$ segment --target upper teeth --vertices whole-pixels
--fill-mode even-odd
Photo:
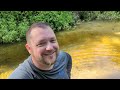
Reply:
[[[49,54],[44,54],[47,55],[52,55],[53,53]]]

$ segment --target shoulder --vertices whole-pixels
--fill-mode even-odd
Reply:
[[[70,54],[66,52],[62,51],[60,53],[64,55],[65,56],[63,56],[65,60],[63,61],[67,61],[66,62],[71,64],[72,62],[72,58]]]
[[[9,79],[30,79],[29,75],[26,71],[16,68],[13,72],[8,78]]]
[[[31,78],[30,73],[30,71],[31,69],[29,64],[28,61],[29,58],[27,59],[16,68],[8,78],[9,79],[30,79]]]
[[[64,56],[69,58],[70,57],[72,56],[68,53],[63,51],[60,51],[59,54],[60,56]]]
[[[60,51],[57,59],[59,61],[63,61],[61,62],[66,61],[72,60],[71,59],[71,57],[69,53],[62,51]]]

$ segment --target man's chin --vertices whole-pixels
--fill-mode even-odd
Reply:
[[[49,59],[45,61],[47,62],[46,63],[49,65],[53,65],[56,61],[56,59]]]
[[[44,61],[45,61],[47,65],[52,65],[56,62],[57,54],[58,53],[54,53],[54,54],[46,56],[44,56]]]
[[[54,63],[49,63],[46,65],[50,66],[54,65]]]

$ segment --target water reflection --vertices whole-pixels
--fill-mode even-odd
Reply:
[[[13,68],[14,70],[16,66],[17,67],[19,63],[20,63],[28,56],[28,52],[26,50],[24,46],[25,42],[20,43],[12,44],[0,45],[0,78],[2,79],[3,78],[7,78],[9,74],[13,71]]]
[[[120,40],[118,37],[111,36],[102,36],[94,40],[92,39],[82,44],[78,45],[74,45],[70,48],[66,49],[66,51],[70,53],[72,56],[73,60],[72,77],[74,79],[84,79],[89,78],[87,79],[93,78],[91,79],[113,78],[120,78],[120,74],[119,76],[115,76],[119,74],[120,72],[120,65],[117,64],[120,64],[120,54],[119,50]]]

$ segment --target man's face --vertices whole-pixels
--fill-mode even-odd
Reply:
[[[33,28],[35,29],[31,31],[31,35],[29,47],[29,52],[31,55],[33,60],[36,60],[34,61],[39,62],[46,65],[51,65],[55,63],[59,50],[59,46],[55,35],[53,31],[49,28],[48,29],[44,29],[37,27],[38,28]]]

